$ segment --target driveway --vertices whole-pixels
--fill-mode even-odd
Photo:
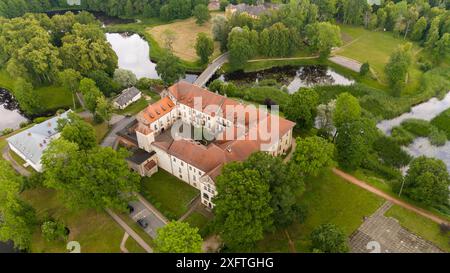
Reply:
[[[141,226],[145,231],[148,234],[153,238],[156,238],[157,233],[157,229],[165,226],[167,222],[156,212],[147,206],[143,202],[139,201],[133,201],[129,203],[135,210],[129,215],[136,223],[139,219],[149,225],[145,228]]]
[[[116,133],[120,131],[130,124],[132,122],[135,120],[135,117],[126,117],[116,122],[118,123],[114,124],[112,128],[101,144],[101,146],[106,147],[114,147],[117,137]]]

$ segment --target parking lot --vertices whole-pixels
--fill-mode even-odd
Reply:
[[[155,238],[157,229],[166,225],[165,220],[163,219],[144,204],[139,201],[133,201],[128,204],[133,208],[129,216],[136,222],[153,238]]]

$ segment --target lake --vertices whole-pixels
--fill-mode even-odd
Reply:
[[[18,103],[10,93],[5,89],[0,87],[0,131],[1,131],[7,128],[16,129],[20,128],[20,123],[27,121],[27,118],[22,115],[18,109],[19,109]]]
[[[433,98],[425,102],[412,107],[411,111],[403,114],[391,120],[384,120],[377,124],[377,127],[386,134],[390,135],[393,128],[400,125],[404,120],[412,118],[421,119],[429,121],[450,107],[450,92],[448,92],[445,97],[441,100]],[[431,145],[428,138],[418,137],[411,144],[406,147],[403,147],[409,154],[415,157],[421,156],[423,155],[429,157],[440,159],[445,163],[449,172],[450,172],[450,141],[447,141],[445,145],[439,147]]]
[[[350,85],[356,82],[354,80],[346,78],[327,66],[319,65],[306,65],[302,66],[289,66],[275,67],[255,72],[246,72],[240,71],[224,74],[216,74],[212,80],[219,78],[224,81],[231,81],[237,84],[254,84],[264,80],[274,80],[286,87],[289,93],[295,93],[300,87],[310,87],[318,85]]]

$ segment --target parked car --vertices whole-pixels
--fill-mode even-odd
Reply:
[[[145,229],[146,228],[148,227],[148,223],[144,220],[146,219],[141,218],[143,219],[139,219],[137,222],[141,227]]]
[[[134,212],[135,210],[133,206],[129,204],[127,207],[128,210],[130,214]]]

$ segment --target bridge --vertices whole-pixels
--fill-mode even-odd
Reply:
[[[222,65],[228,62],[229,58],[229,54],[230,53],[226,52],[214,60],[203,72],[197,79],[194,83],[196,85],[202,87],[204,87],[206,84],[216,72]]]

